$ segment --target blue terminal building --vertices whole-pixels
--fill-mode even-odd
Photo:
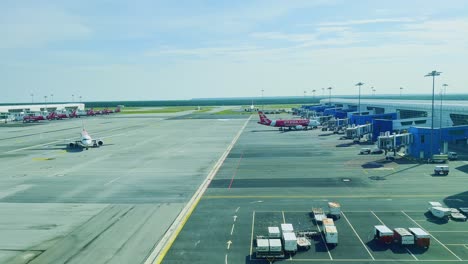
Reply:
[[[434,105],[434,117],[432,117],[432,101],[428,100],[396,100],[374,99],[360,99],[360,109],[358,109],[358,99],[350,99],[333,98],[320,100],[321,106],[307,106],[306,110],[313,111],[318,115],[326,116],[330,115],[337,119],[348,118],[348,126],[357,126],[361,125],[372,124],[372,140],[377,141],[378,137],[385,135],[391,135],[409,133],[411,136],[410,140],[404,141],[408,144],[405,149],[407,155],[417,158],[423,159],[428,158],[432,154],[447,153],[450,146],[461,148],[468,148],[468,101],[461,101],[445,100],[442,104],[437,100]],[[434,119],[433,129],[431,132],[431,123]]]

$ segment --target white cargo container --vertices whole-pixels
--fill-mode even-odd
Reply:
[[[257,239],[257,247],[256,251],[259,253],[265,253],[269,252],[270,248],[269,241],[268,239]]]
[[[325,239],[327,244],[332,245],[337,245],[338,243],[338,233],[336,227],[337,226],[325,226],[324,229]]]
[[[451,213],[451,212],[450,208],[438,207],[431,207],[429,210],[435,217],[440,218],[444,218],[448,217]]]
[[[312,208],[312,212],[314,216],[314,218],[317,223],[321,223],[326,216],[325,215],[322,208]]]
[[[284,223],[286,224],[281,224],[281,229],[282,233],[289,233],[294,232],[293,225],[288,223]]]
[[[394,238],[399,244],[404,245],[413,245],[414,243],[414,237],[407,229],[403,228],[395,228],[394,231]]]
[[[324,218],[322,222],[323,222],[323,226],[333,226],[335,225],[333,219],[329,218]]]
[[[430,207],[443,207],[443,205],[439,202],[435,202],[429,201],[431,202],[428,202]]]
[[[269,237],[270,238],[281,238],[281,236],[280,231],[278,227],[268,227]]]
[[[270,253],[274,254],[278,254],[282,252],[282,244],[280,239],[269,239],[269,241]]]
[[[420,228],[408,228],[409,232],[411,232],[414,236],[415,240],[415,244],[419,247],[428,248],[430,245],[430,235],[422,229]]]
[[[296,252],[297,250],[297,239],[295,233],[289,232],[285,232],[287,233],[283,233],[284,249],[287,252]]]
[[[341,214],[341,207],[339,203],[335,202],[328,202],[329,211],[329,215],[333,218],[336,219],[340,218]]]

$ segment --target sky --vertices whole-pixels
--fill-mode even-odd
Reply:
[[[332,96],[358,94],[356,83],[363,82],[361,94],[394,94],[404,93],[409,94],[430,94],[432,90],[432,79],[423,76],[434,69],[443,73],[436,79],[436,94],[444,84],[448,84],[446,94],[468,93],[468,6],[464,0],[433,1],[403,0],[382,1],[344,0],[293,0],[225,1],[221,0],[179,1],[62,0],[52,1],[0,0],[0,102],[78,101],[80,97],[82,101],[145,100],[182,100],[195,98],[244,97],[277,96],[312,96],[314,89],[317,96],[327,95],[330,87]]]

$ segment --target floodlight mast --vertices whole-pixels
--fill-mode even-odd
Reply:
[[[354,86],[358,86],[359,88],[358,103],[358,115],[360,115],[360,96],[361,86],[365,84],[361,82],[358,83]]]
[[[398,88],[400,89],[400,97],[401,99],[403,87]]]
[[[331,90],[334,88],[331,87],[326,88],[329,90],[329,104],[331,107]]]
[[[430,150],[430,159],[432,159],[433,155],[433,137],[434,119],[434,97],[435,81],[435,77],[440,75],[443,72],[439,72],[435,70],[433,70],[433,71],[425,75],[425,77],[432,77],[433,82],[432,89],[432,105],[431,124],[431,131]]]
[[[442,125],[442,117],[443,95],[444,97],[446,90],[446,86],[447,88],[448,84],[443,84],[443,89],[440,90],[440,124],[439,124],[440,144],[442,141],[442,135],[441,131]],[[442,151],[442,148],[441,149]]]

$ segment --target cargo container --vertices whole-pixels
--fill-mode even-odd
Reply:
[[[329,215],[333,218],[336,219],[340,218],[341,214],[341,207],[339,203],[335,202],[328,202],[329,211]]]
[[[269,237],[270,238],[281,238],[281,236],[280,231],[278,227],[268,227]]]
[[[394,235],[392,230],[386,226],[384,225],[377,225],[375,226],[374,227],[374,239],[375,239],[382,243],[389,244],[393,241]]]
[[[325,236],[326,243],[330,245],[335,245],[335,247],[338,243],[338,233],[336,227],[337,226],[325,226],[323,231]]]
[[[322,208],[312,208],[312,212],[314,216],[314,218],[317,223],[321,223],[326,216],[325,215]]]
[[[284,250],[287,252],[292,253],[297,251],[297,239],[295,233],[291,232],[290,232],[283,233]]]
[[[282,244],[280,239],[269,239],[269,243],[270,251],[272,254],[278,254],[282,253]]]
[[[438,218],[449,218],[447,217],[451,214],[451,210],[449,208],[439,207],[431,207],[429,209],[432,214],[433,215]]]
[[[335,225],[333,219],[329,218],[324,218],[322,222],[323,222],[323,226],[333,226]]]
[[[292,224],[284,223],[286,224],[281,224],[281,229],[282,233],[289,233],[294,232],[293,226]]]
[[[394,241],[401,245],[413,245],[414,243],[414,237],[407,229],[403,228],[395,228],[394,231]]]
[[[415,244],[419,247],[428,248],[430,244],[430,235],[426,232],[420,228],[408,228],[409,232],[414,235]]]
[[[256,252],[261,253],[265,253],[269,252],[270,248],[269,244],[269,240],[267,239],[257,239],[257,245]]]

